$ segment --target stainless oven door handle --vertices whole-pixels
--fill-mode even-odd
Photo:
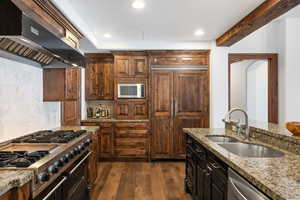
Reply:
[[[50,192],[41,200],[46,200],[60,187],[67,179],[67,177],[64,177]]]
[[[87,159],[88,159],[88,157],[93,153],[89,152],[75,167],[69,172],[70,175],[74,173],[81,164]]]
[[[239,190],[236,186],[234,182],[236,182],[231,178],[229,178],[229,183],[231,187],[229,188],[233,188],[232,189],[238,199],[239,200],[248,200]]]

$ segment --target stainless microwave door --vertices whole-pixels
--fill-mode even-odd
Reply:
[[[144,98],[144,85],[142,84],[118,84],[118,98]]]
[[[138,94],[138,88],[136,84],[119,84],[118,87],[118,98],[137,98]]]

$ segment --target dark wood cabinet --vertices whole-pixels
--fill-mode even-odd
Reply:
[[[148,117],[148,101],[146,100],[138,100],[134,101],[131,101],[132,108],[131,112],[132,110],[133,119],[147,119]]]
[[[46,101],[58,101],[73,100],[77,100],[80,96],[80,77],[81,69],[79,68],[73,68],[69,67],[71,68],[47,68],[43,70],[43,100]]]
[[[117,77],[128,78],[143,78],[148,76],[148,69],[149,71],[148,65],[148,61],[147,56],[115,56],[115,67],[116,75]]]
[[[135,77],[136,78],[140,78],[147,77],[148,75],[148,64],[147,57],[145,56],[132,56],[131,58],[131,62],[130,75]]]
[[[208,70],[195,70],[191,71],[183,70],[156,70],[151,73],[152,84],[151,82],[152,90],[152,114],[151,118],[153,131],[152,136],[152,143],[151,154],[152,158],[169,158],[184,159],[186,154],[185,151],[186,142],[185,135],[182,130],[184,128],[205,128],[209,127],[209,91]]]
[[[103,159],[148,159],[149,155],[149,123],[136,122],[130,123],[126,122],[106,123],[98,123],[82,122],[82,125],[87,126],[100,126],[100,130],[98,133],[98,158]]]
[[[97,152],[98,158],[110,158],[114,157],[114,132],[113,123],[107,123],[87,122],[81,122],[81,125],[84,126],[99,126],[100,130],[97,133],[98,139],[98,143],[97,148],[98,148]]]
[[[146,100],[140,99],[142,100],[119,100],[115,101],[115,117],[118,119],[147,119],[148,117],[148,101]]]
[[[87,54],[86,80],[86,99],[89,100],[113,100],[114,98],[114,62],[113,57],[108,56],[106,57],[98,57],[88,56]]]
[[[173,71],[165,71],[159,70],[161,71],[154,71],[151,76],[152,78],[152,110],[151,116],[152,128],[151,159],[160,158],[167,158],[171,157],[172,147],[172,142],[173,136],[172,132],[173,128],[173,110],[172,112],[173,106]]]
[[[92,187],[94,186],[96,179],[98,175],[98,166],[99,148],[99,131],[96,133],[92,134],[92,143],[90,146],[90,150],[91,154],[89,158],[88,167],[88,184]]]
[[[80,125],[81,113],[80,108],[81,108],[80,104],[80,100],[79,99],[77,100],[67,101],[63,101],[61,104],[61,119],[62,125]]]
[[[128,56],[116,56],[115,59],[115,73],[117,77],[130,77],[131,73],[130,75],[130,57]]]
[[[115,117],[118,119],[130,119],[132,115],[132,111],[130,109],[131,105],[130,107],[130,102],[127,100],[118,100],[120,101],[115,101]]]
[[[65,95],[65,99],[68,100],[75,100],[79,98],[80,94],[80,76],[81,78],[80,69],[78,68],[67,68],[65,72],[66,74],[66,79],[65,88],[66,86]]]
[[[189,127],[190,128],[199,128],[197,127],[205,128],[209,128],[209,106],[209,93],[208,91],[209,87],[208,74],[208,70],[198,71],[178,71],[174,72],[174,122],[174,152],[175,156],[179,158],[185,158],[185,135],[183,132],[183,128]]]
[[[195,140],[189,136],[187,138],[186,150],[187,149],[186,169],[186,173],[185,184],[186,192],[190,193],[194,200],[227,200],[227,168],[226,164],[221,161],[217,158],[210,152],[201,145]]]
[[[97,125],[101,126],[100,127],[99,138],[100,145],[99,146],[99,157],[102,158],[112,158],[114,155],[114,132],[113,123],[101,123]]]
[[[149,127],[147,123],[116,123],[115,126],[115,154],[116,158],[148,158],[149,148]]]
[[[0,200],[30,200],[31,198],[31,181],[29,181],[29,182],[20,187],[17,187],[13,188],[7,192],[3,194],[0,196]]]

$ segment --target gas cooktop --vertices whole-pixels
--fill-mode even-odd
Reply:
[[[67,143],[76,138],[87,132],[86,130],[81,130],[77,131],[71,130],[60,130],[56,131],[46,130],[42,130],[44,131],[39,131],[29,135],[18,138],[12,141],[14,143]]]
[[[47,151],[37,151],[33,152],[21,151],[11,151],[13,152],[5,151],[0,151],[0,167],[3,168],[11,167],[24,168],[28,167],[32,164],[36,162],[48,154],[50,153]]]

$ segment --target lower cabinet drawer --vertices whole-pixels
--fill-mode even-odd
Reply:
[[[148,153],[148,139],[144,138],[115,138],[115,155],[118,157],[123,157],[142,158],[147,157]]]
[[[116,148],[115,153],[116,157],[123,158],[121,157],[128,158],[146,158],[148,155],[148,150],[143,148]]]
[[[145,138],[117,138],[116,137],[115,142],[116,147],[133,148],[145,148],[148,143],[148,140]]]
[[[147,123],[126,123],[122,122],[124,123],[116,123],[115,126],[117,128],[122,128],[133,129],[137,129],[141,128],[143,129],[147,129],[149,128],[149,124]]]
[[[117,129],[116,127],[115,132],[115,136],[118,137],[140,137],[144,138],[148,136],[148,130],[138,130],[122,129]]]

